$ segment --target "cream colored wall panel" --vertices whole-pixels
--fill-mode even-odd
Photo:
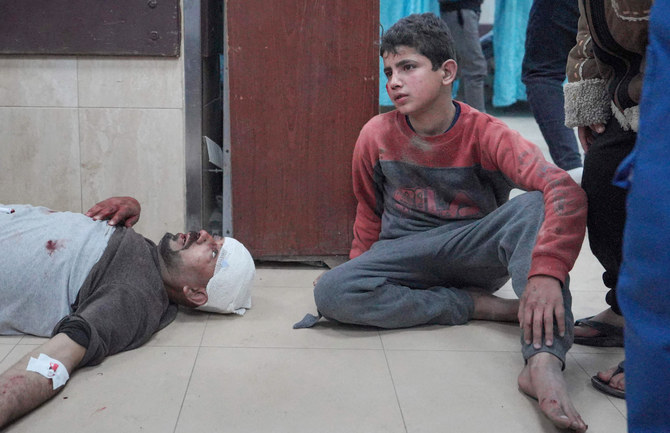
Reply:
[[[78,67],[80,106],[87,107],[183,108],[183,64],[181,59],[144,59],[122,58],[80,58]]]
[[[0,57],[0,106],[67,107],[75,107],[77,103],[77,77],[76,60],[72,58],[52,58],[34,57],[30,58],[16,57]]]
[[[130,195],[138,199],[142,205],[142,216],[136,227],[137,231],[157,242],[166,231],[174,233],[185,230],[185,179],[182,111],[177,109],[80,109],[81,130],[82,198],[85,207],[110,196]]]
[[[78,132],[77,111],[73,109],[51,108],[0,108],[0,202],[27,203],[46,206],[58,210],[81,211]]]

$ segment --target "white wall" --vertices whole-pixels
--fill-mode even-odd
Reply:
[[[495,0],[485,0],[482,4],[481,9],[480,24],[494,24]]]
[[[182,231],[185,223],[184,108],[183,63],[182,58],[158,59],[120,57],[0,56],[0,203],[27,203],[44,205],[56,210],[85,211],[97,201],[112,195],[133,195],[143,204],[143,214],[135,230],[156,241],[166,231]]]

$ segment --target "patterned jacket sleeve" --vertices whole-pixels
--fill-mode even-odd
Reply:
[[[353,188],[357,201],[356,214],[353,229],[353,241],[349,256],[351,260],[366,251],[378,240],[381,229],[381,208],[382,210],[381,186],[376,183],[380,180],[375,178],[375,167],[378,163],[378,153],[369,133],[369,128],[364,127],[360,134],[353,152],[352,168]]]
[[[607,91],[607,80],[601,74],[593,52],[593,45],[589,27],[584,11],[582,2],[579,1],[580,14],[576,44],[570,52],[567,61],[566,71],[568,82],[564,88],[565,112],[565,124],[569,127],[586,126],[598,123],[606,124],[611,116],[611,100]]]

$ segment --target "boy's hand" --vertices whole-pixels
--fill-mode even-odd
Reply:
[[[135,199],[131,197],[112,197],[98,203],[88,210],[85,215],[96,220],[104,220],[109,219],[109,225],[114,226],[121,222],[124,222],[125,227],[131,227],[139,220],[141,209],[139,202]]]
[[[554,336],[553,325],[555,317],[561,338],[565,333],[565,312],[560,282],[556,278],[545,276],[534,276],[529,279],[524,292],[520,300],[518,318],[523,331],[526,344],[533,344],[537,350],[542,346],[542,336],[544,328],[545,341],[547,346],[552,346]]]

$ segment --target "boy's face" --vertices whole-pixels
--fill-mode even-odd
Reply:
[[[433,70],[431,61],[425,56],[419,53],[413,48],[399,45],[396,49],[397,53],[386,52],[383,56],[384,70],[387,80],[386,89],[397,110],[405,115],[419,115],[428,113],[433,109],[442,109],[444,102],[444,96],[451,97],[449,84],[453,81],[453,77],[445,80],[445,74],[450,73],[443,67]]]

